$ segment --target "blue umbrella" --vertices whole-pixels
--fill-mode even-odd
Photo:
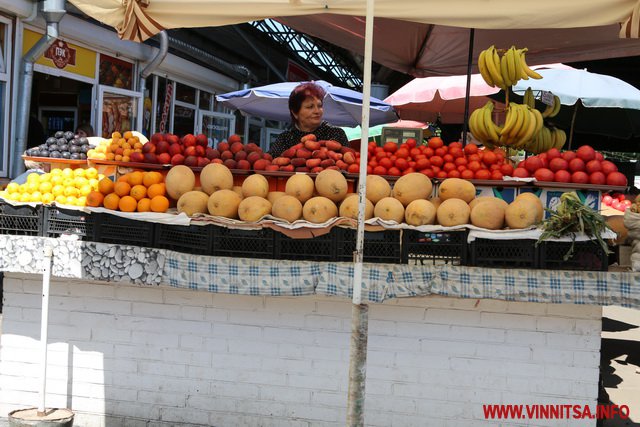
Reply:
[[[288,99],[291,91],[302,82],[285,82],[236,91],[216,96],[216,100],[229,108],[238,110],[247,115],[257,116],[268,119],[289,122],[290,118],[288,106]],[[323,99],[324,119],[334,126],[355,126],[360,124],[362,105],[362,93],[353,90],[335,86],[325,81],[313,81],[325,90],[327,96]],[[398,119],[393,106],[371,96],[369,117],[371,126],[397,121]]]

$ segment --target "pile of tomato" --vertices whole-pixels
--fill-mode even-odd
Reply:
[[[368,146],[368,160],[367,173],[372,174],[390,176],[400,176],[415,172],[421,173],[431,178],[455,178],[485,180],[502,180],[503,176],[512,176],[514,168],[505,159],[505,152],[500,149],[491,150],[481,149],[476,144],[468,144],[464,148],[460,142],[453,142],[446,145],[440,137],[431,137],[426,145],[418,145],[416,140],[411,138],[399,145],[393,142],[388,142],[379,147],[375,142],[370,142]]]

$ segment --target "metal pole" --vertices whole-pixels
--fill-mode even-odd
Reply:
[[[358,216],[356,250],[354,254],[354,268],[352,306],[352,331],[350,345],[349,385],[347,412],[347,426],[359,427],[364,425],[364,412],[368,323],[368,306],[362,303],[362,283],[365,209],[366,203],[366,179],[368,147],[372,58],[374,7],[374,0],[367,0],[366,5],[365,47],[364,52],[363,87],[360,154],[361,152],[358,186],[359,205]]]
[[[571,123],[569,139],[568,150],[570,150],[571,149],[575,123],[577,112],[579,105],[582,101],[578,100],[575,105],[572,116]]]
[[[40,374],[41,384],[39,396],[39,403],[37,415],[41,417],[46,415],[46,408],[45,404],[46,388],[47,356],[48,328],[49,306],[50,281],[51,267],[53,252],[52,248],[49,244],[45,244],[44,251],[43,281],[42,298],[41,326],[40,339]]]
[[[467,76],[466,85],[465,100],[465,104],[463,124],[463,128],[462,143],[463,147],[466,145],[468,128],[469,107],[470,95],[470,89],[473,58],[474,34],[475,30],[472,28],[470,29],[469,44],[468,57]]]

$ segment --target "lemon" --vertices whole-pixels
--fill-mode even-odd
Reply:
[[[76,205],[77,203],[77,198],[74,196],[68,196],[67,195],[65,204],[70,205]]]
[[[59,195],[64,195],[64,191],[65,187],[61,185],[55,185],[52,189],[52,191],[51,191],[54,197],[61,196]]]
[[[63,186],[66,187],[75,187],[75,180],[72,178],[65,178],[62,183]]]
[[[76,177],[84,177],[85,175],[85,170],[81,168],[78,168],[73,170],[73,175]]]
[[[31,173],[27,176],[26,183],[36,183],[36,184],[40,182],[40,175],[37,173]]]
[[[20,184],[18,188],[18,192],[22,194],[27,192],[26,185],[27,184]]]
[[[88,185],[89,181],[89,180],[84,177],[78,177],[74,178],[74,185],[76,188],[80,188],[85,185]]]
[[[56,168],[54,169],[52,169],[50,173],[53,176],[58,176],[62,175],[62,169]]]
[[[67,186],[69,187],[65,187],[64,191],[64,195],[68,197],[74,196],[73,197],[77,196],[79,192],[78,189],[72,186]]]
[[[30,201],[33,202],[41,202],[42,198],[42,193],[38,191],[36,191],[30,195]]]
[[[93,190],[91,186],[88,184],[84,184],[86,185],[81,186],[79,190],[79,194],[82,196],[86,196]]]
[[[61,204],[66,204],[66,196],[62,195],[57,195],[55,199],[55,202]]]
[[[50,173],[46,173],[41,175],[40,174],[39,180],[41,183],[44,182],[48,182],[51,180],[52,176]]]
[[[78,197],[75,204],[77,206],[86,206],[86,197],[84,196],[80,196],[82,197]]]
[[[13,192],[15,193],[9,193],[7,199],[13,201],[20,201],[21,197],[21,194],[17,192]]]
[[[28,193],[22,193],[20,196],[19,201],[22,202],[30,202],[31,200],[31,195]]]
[[[96,168],[90,167],[85,170],[85,172],[84,176],[88,179],[97,178],[98,176],[98,172]]]
[[[6,190],[9,194],[16,193],[20,192],[19,191],[19,184],[15,183],[16,182],[12,182],[7,185]]]
[[[33,193],[37,191],[38,191],[39,185],[39,183],[37,182],[28,182],[25,184],[25,192],[28,193]]]
[[[89,185],[93,188],[91,189],[96,189],[98,188],[99,180],[94,178],[90,179],[89,180]]]
[[[4,191],[0,191],[0,198],[6,199],[9,193],[8,192],[3,190]]]
[[[64,179],[60,174],[52,176],[50,182],[51,182],[53,186],[63,183]]]
[[[75,175],[74,174],[73,170],[69,168],[66,168],[62,170],[62,176],[66,178],[71,178]]]
[[[39,188],[38,188],[40,192],[45,193],[51,192],[53,186],[51,182],[46,181],[41,183],[40,182]]]
[[[41,202],[45,204],[49,204],[53,202],[54,200],[54,195],[51,193],[45,193],[42,195]]]

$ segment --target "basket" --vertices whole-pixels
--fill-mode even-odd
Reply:
[[[149,247],[153,247],[155,223],[150,222],[133,220],[107,213],[97,215],[96,222],[96,241],[106,243]]]
[[[266,228],[255,230],[248,230],[234,229],[217,226],[213,226],[213,255],[219,256],[270,259],[274,258],[275,250],[275,239],[273,230]]]
[[[482,267],[507,268],[536,268],[538,264],[537,256],[539,252],[535,246],[536,240],[528,239],[501,240],[485,239],[476,239],[470,243],[470,265]]]
[[[43,232],[45,237],[58,237],[64,234],[74,234],[82,238],[82,240],[95,240],[95,215],[74,209],[67,209],[56,206],[45,206],[44,211]]]
[[[154,247],[186,253],[204,255],[210,255],[213,251],[213,226],[209,225],[191,225],[187,226],[160,224],[156,224],[155,229]]]
[[[276,251],[275,255],[276,259],[319,261],[336,261],[336,246],[337,228],[333,227],[330,232],[316,237],[304,239],[291,238],[281,233],[276,233]]]
[[[19,205],[15,206],[0,200],[0,234],[22,235],[29,236],[42,236],[42,210],[41,205],[34,207],[27,205]]]
[[[401,244],[401,230],[385,230],[383,231],[365,231],[364,236],[364,242],[363,261],[373,263],[402,263]],[[348,228],[338,228],[337,243],[338,261],[344,261],[349,262],[353,261],[353,253],[356,249],[357,241],[357,230]]]
[[[544,241],[539,246],[539,268],[555,270],[574,270],[597,271],[608,271],[608,256],[596,240],[575,242],[574,251],[573,255],[567,260],[562,259],[569,250],[571,246],[572,242],[564,242]]]
[[[422,232],[415,230],[404,230],[402,248],[402,262],[407,263],[411,261],[422,264],[426,263],[436,265],[446,264],[457,265],[467,265],[467,237],[468,231],[464,229],[460,230],[441,232]]]

